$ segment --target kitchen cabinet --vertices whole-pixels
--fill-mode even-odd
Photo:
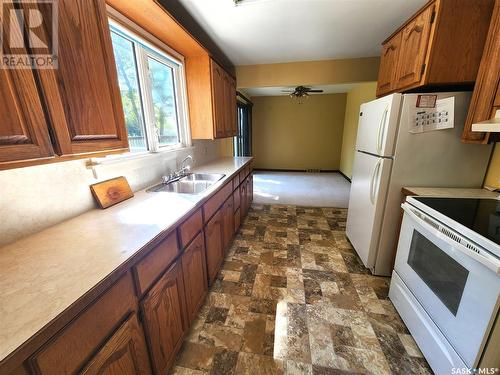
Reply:
[[[399,52],[401,44],[401,33],[398,33],[383,45],[382,50],[379,71],[377,90],[377,96],[382,96],[386,93],[390,92],[396,85],[396,71]]]
[[[244,179],[240,186],[240,210],[241,220],[245,215],[246,217],[247,209],[247,199],[248,193],[246,179]]]
[[[128,150],[128,142],[121,99],[108,22],[105,0],[58,0],[59,21],[58,30],[59,39],[58,50],[58,69],[42,69],[35,71],[39,78],[41,90],[55,137],[55,145],[59,155],[86,154],[113,150],[122,152]],[[46,7],[40,6],[40,11],[44,17],[50,17]]]
[[[251,198],[240,199],[240,189],[251,192],[251,166],[247,164],[235,172],[235,176],[222,186],[188,216],[149,241],[146,246],[113,271],[38,332],[0,364],[0,373],[13,374],[135,374],[168,373],[173,361],[181,346],[185,335],[206,297],[209,277],[213,281],[221,267],[224,257],[224,252],[230,245],[244,215],[244,210]],[[235,196],[239,204],[235,209]]]
[[[31,70],[23,69],[0,69],[0,111],[2,117],[0,121],[0,169],[15,166],[18,161],[33,159],[45,160],[50,159],[55,155],[51,142],[42,104],[38,94],[35,78]],[[6,28],[8,23],[3,21],[1,27]],[[8,45],[4,45],[5,52],[9,52]]]
[[[127,273],[96,301],[31,358],[30,363],[32,371],[37,374],[74,374],[80,369],[90,365],[90,361],[97,349],[109,344],[105,353],[100,354],[98,360],[104,356],[110,356],[113,347],[117,350],[116,356],[121,356],[119,345],[110,344],[108,338],[116,334],[123,335],[114,330],[123,319],[136,309],[136,301],[131,273]],[[137,339],[137,349],[139,350],[141,340]],[[139,332],[139,329],[129,326],[125,329],[133,329]],[[141,334],[135,332],[132,336],[136,337]]]
[[[500,142],[500,133],[472,132],[472,124],[488,120],[494,118],[497,110],[500,110],[500,0],[496,0],[487,38],[476,81],[462,137],[462,141],[468,143],[477,143]]]
[[[186,304],[189,322],[193,320],[206,295],[208,286],[207,283],[207,272],[205,248],[202,233],[199,233],[197,236],[185,250],[182,256],[182,268],[183,272],[186,298]]]
[[[238,208],[234,213],[234,233],[236,234],[238,231],[240,227],[241,223],[241,208]]]
[[[424,65],[427,49],[429,45],[429,40],[431,25],[433,22],[432,18],[435,17],[435,6],[433,5],[427,7],[407,24],[401,32],[401,48],[399,52],[397,62],[396,78],[395,87],[406,87],[419,83],[424,71]]]
[[[151,374],[148,355],[143,335],[135,314],[132,314],[107,341],[105,345],[101,348],[89,363],[80,373],[83,375],[99,375],[103,374],[110,375],[120,375]]]
[[[181,346],[183,337],[188,327],[188,319],[186,309],[185,292],[182,268],[179,260],[168,270],[152,288],[145,297],[141,304],[146,334],[152,358],[153,367],[156,374],[167,373],[170,366],[175,358],[175,355]]]
[[[231,245],[234,233],[234,218],[233,199],[232,194],[226,201],[221,208],[222,220],[222,243],[223,253],[227,251]]]
[[[236,136],[237,132],[236,120],[236,86],[235,79],[230,75],[216,62],[208,56],[198,56],[200,57],[186,59],[186,74],[191,130],[191,135],[193,139],[215,139]]]
[[[383,42],[377,92],[378,98],[391,92],[404,92],[410,90],[427,91],[441,87],[448,89],[454,87],[472,86],[476,78],[493,8],[493,0],[470,0],[466,2],[459,0],[431,0]]]
[[[0,71],[0,110],[3,116],[0,126],[0,168],[4,169],[104,154],[128,151],[128,141],[108,23],[106,7],[104,0],[59,0],[57,4],[58,14],[58,44],[57,69],[14,69]],[[51,19],[52,8],[43,3],[22,3],[21,6],[32,12],[35,6],[44,19]],[[42,23],[39,31],[43,40],[51,40]]]
[[[207,263],[208,276],[209,286],[213,283],[224,257],[223,239],[222,216],[221,210],[218,210],[216,214],[211,218],[205,226],[204,232],[205,236],[205,240]]]
[[[139,294],[142,295],[167,268],[177,256],[179,254],[180,250],[178,246],[178,237],[175,231],[161,242],[133,267],[134,274]]]

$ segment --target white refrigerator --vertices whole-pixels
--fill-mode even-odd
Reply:
[[[492,150],[492,145],[464,144],[460,139],[470,100],[470,92],[455,92],[453,93],[392,94],[361,105],[346,228],[346,234],[364,264],[373,274],[389,276],[392,270],[399,233],[401,213],[402,186],[420,187],[454,187],[481,188]],[[417,133],[425,124],[438,123],[442,125],[452,123],[452,128]],[[434,100],[437,104],[437,108],[423,108],[432,106]]]

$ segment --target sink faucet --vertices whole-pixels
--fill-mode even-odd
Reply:
[[[191,155],[188,155],[181,161],[180,165],[180,169],[172,173],[171,173],[167,176],[163,176],[162,179],[162,183],[167,184],[176,181],[185,176],[190,170],[194,161],[193,157]],[[188,161],[189,161],[190,159],[191,163],[187,165],[184,164]]]
[[[189,172],[194,162],[192,155],[188,155],[181,161],[180,165],[181,167],[179,171],[177,172],[182,175],[183,175],[187,172],[185,171]],[[190,161],[190,164],[186,165],[184,164],[188,161]]]

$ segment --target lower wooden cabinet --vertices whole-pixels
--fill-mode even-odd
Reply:
[[[240,227],[241,219],[240,212],[241,214],[241,208],[238,208],[234,213],[234,233],[236,234],[238,231]]]
[[[88,365],[95,352],[109,341],[108,337],[114,336],[118,325],[136,309],[137,303],[135,295],[133,281],[130,272],[122,277],[109,289],[45,345],[35,353],[29,361],[32,372],[36,374],[73,374]]]
[[[202,233],[199,233],[198,235],[184,251],[182,258],[182,267],[184,279],[187,311],[190,323],[194,318],[198,309],[203,302],[208,289],[207,280],[207,272],[205,248]]]
[[[220,209],[205,226],[205,241],[207,258],[208,280],[210,285],[213,283],[224,257],[222,218],[222,212]]]
[[[141,303],[141,310],[143,314],[146,335],[151,354],[154,369],[156,374],[166,373],[171,364],[182,342],[183,337],[188,327],[188,322],[186,309],[185,292],[182,269],[180,261],[177,261],[160,279],[153,287],[146,296]]]
[[[222,218],[222,238],[223,248],[224,252],[228,250],[232,242],[234,235],[234,223],[233,196],[231,195],[224,204],[221,208]]]
[[[137,320],[137,316],[133,313],[118,329],[98,352],[88,364],[80,373],[83,375],[120,375],[151,374],[147,349],[142,331]]]
[[[49,336],[43,344],[34,348],[26,357],[9,365],[8,372],[0,364],[0,374],[89,374],[119,375],[124,374],[166,374],[172,365],[188,329],[205,299],[209,282],[213,282],[223,262],[225,250],[229,248],[252,201],[253,183],[251,168],[247,165],[242,171],[239,187],[231,182],[223,186],[203,205],[203,214],[200,208],[174,230],[165,233],[164,237],[149,245],[151,249],[144,249],[144,255],[136,261],[103,292],[84,305],[76,316],[67,316],[67,321],[59,331]],[[204,226],[204,219],[210,218]]]

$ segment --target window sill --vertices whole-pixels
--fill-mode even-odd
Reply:
[[[193,150],[195,148],[192,146],[183,146],[181,147],[169,148],[164,150],[160,150],[155,152],[148,151],[140,152],[129,152],[122,154],[109,155],[104,157],[90,158],[87,164],[87,168],[92,168],[96,166],[103,165],[117,164],[126,162],[131,161],[143,159],[149,159],[162,158],[167,160],[176,158],[178,152],[185,151]]]

